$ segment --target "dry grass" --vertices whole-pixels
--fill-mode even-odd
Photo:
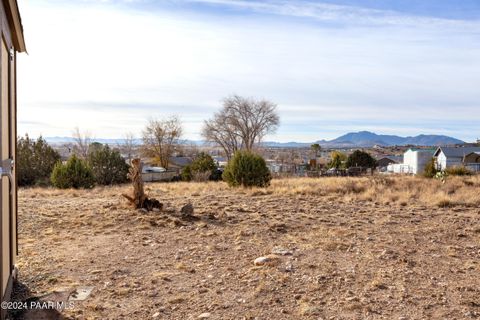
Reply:
[[[480,279],[480,228],[478,224],[480,177],[450,177],[446,182],[412,177],[308,178],[274,180],[268,189],[233,189],[222,183],[146,183],[146,193],[166,204],[162,212],[145,212],[132,209],[120,195],[130,189],[129,185],[96,188],[92,190],[21,189],[19,195],[19,259],[20,279],[38,296],[58,288],[95,287],[93,294],[84,302],[65,312],[68,319],[150,319],[159,312],[158,319],[195,319],[204,312],[212,313],[211,319],[298,319],[468,319],[480,316]],[[277,253],[277,247],[290,253],[278,256],[277,263],[270,265],[253,265],[256,258]],[[182,219],[178,210],[187,202],[193,203],[195,219]]]
[[[330,200],[347,201],[367,201],[385,205],[396,204],[403,205],[419,205],[431,207],[472,206],[480,206],[480,176],[462,177],[449,177],[446,182],[421,177],[399,176],[386,177],[380,176],[373,177],[360,177],[298,178],[277,179],[272,181],[271,186],[267,188],[235,189],[236,193],[244,195],[259,196],[273,195],[312,196],[326,197]],[[196,197],[224,192],[230,190],[226,183],[220,182],[177,182],[162,184],[160,188],[152,189],[147,183],[146,192],[158,196],[163,193]],[[98,194],[117,195],[124,191],[129,185],[110,187],[98,187],[92,190],[62,190],[50,188],[43,188],[25,189],[26,197],[55,197],[69,195],[73,197],[85,196]]]
[[[372,177],[349,178],[341,177],[319,178],[293,178],[273,180],[271,186],[267,188],[237,189],[237,193],[255,196],[278,195],[287,195],[316,196],[327,197],[331,200],[346,201],[368,201],[386,205],[393,204],[408,205],[421,205],[430,207],[461,206],[480,206],[480,195],[478,191],[480,186],[480,176],[464,177],[451,177],[444,183],[438,180],[420,177],[398,176],[387,177],[376,176]],[[201,196],[226,191],[230,188],[223,182],[206,182],[198,183],[178,182],[163,185],[161,191],[182,195]],[[114,188],[111,192],[118,192]]]

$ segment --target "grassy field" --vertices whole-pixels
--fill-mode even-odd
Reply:
[[[89,190],[22,189],[19,195],[19,258],[20,280],[37,296],[56,290],[93,286],[94,290],[88,299],[63,312],[67,319],[269,319],[470,319],[480,317],[480,177],[450,178],[445,182],[411,177],[363,177],[359,178],[308,178],[274,180],[271,187],[264,189],[230,189],[223,183],[192,183],[146,184],[147,193],[165,204],[163,212],[146,212],[131,209],[120,194],[129,191],[129,186],[97,188]],[[183,218],[179,212],[185,203],[193,203],[195,217]],[[266,264],[254,264],[255,258],[269,257]]]

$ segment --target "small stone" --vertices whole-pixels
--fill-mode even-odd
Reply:
[[[268,265],[272,265],[276,264],[279,260],[278,256],[274,255],[269,255],[265,256],[259,257],[254,260],[254,265],[259,266]]]
[[[158,318],[160,316],[160,312],[157,312],[153,314],[152,317],[153,318]]]
[[[197,317],[200,319],[205,319],[210,317],[211,315],[210,313],[206,312],[201,314]]]
[[[189,216],[193,215],[194,211],[194,207],[193,206],[191,203],[189,203],[185,205],[180,210],[183,216]]]
[[[273,254],[285,256],[288,255],[292,255],[293,253],[293,252],[287,249],[280,247],[276,247],[272,249],[271,253]]]

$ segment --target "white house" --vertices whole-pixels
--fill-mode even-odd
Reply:
[[[479,157],[475,157],[475,153],[480,153],[480,147],[440,147],[435,151],[434,156],[436,159],[437,166],[439,170],[444,170],[451,167],[460,166],[468,166],[468,164],[472,164],[474,168],[478,166],[474,165]]]
[[[422,174],[425,168],[427,163],[431,160],[435,152],[435,149],[424,149],[412,148],[407,150],[404,154],[403,159],[403,165],[408,165],[409,171],[408,173],[413,174]]]
[[[388,164],[386,172],[388,173],[403,174],[409,174],[410,172],[410,166],[402,163],[390,163],[392,164]]]

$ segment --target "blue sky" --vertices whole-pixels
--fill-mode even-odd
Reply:
[[[185,138],[198,139],[202,122],[220,108],[222,98],[234,93],[242,95],[269,99],[278,104],[281,122],[278,132],[266,139],[280,141],[311,141],[334,138],[349,131],[369,130],[379,133],[404,135],[445,134],[471,141],[479,137],[480,109],[480,1],[346,0],[304,1],[276,0],[269,1],[225,0],[83,0],[73,1],[51,0],[32,0],[20,4],[29,54],[20,56],[18,70],[19,135],[69,136],[76,126],[100,138],[118,138],[130,131],[138,136],[149,118],[161,118],[176,114],[184,121]]]

